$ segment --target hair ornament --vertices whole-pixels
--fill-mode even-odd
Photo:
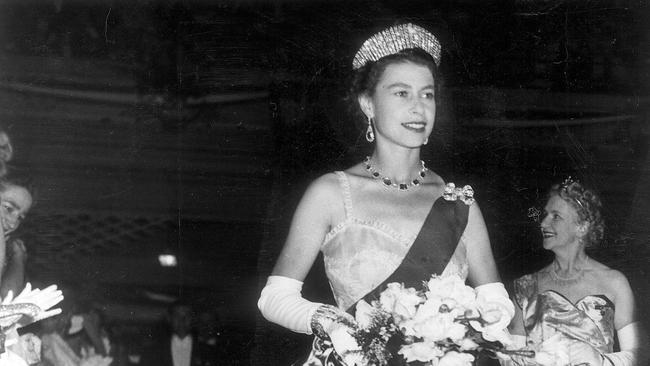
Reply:
[[[467,205],[471,205],[475,202],[474,195],[474,191],[471,186],[467,185],[461,188],[455,186],[454,182],[449,182],[445,187],[443,194],[443,198],[448,201],[454,201],[459,200]]]
[[[374,35],[364,42],[362,46],[354,57],[352,65],[355,70],[360,68],[370,61],[376,61],[386,56],[397,53],[405,49],[414,48],[420,48],[433,57],[436,66],[440,64],[441,45],[435,36],[424,28],[410,23],[393,26]]]
[[[572,185],[574,183],[579,183],[579,181],[575,180],[570,176],[566,177],[560,186],[561,189],[566,190],[568,186]]]
[[[568,188],[572,185],[576,183],[581,183],[577,180],[575,180],[570,176],[568,176],[560,185],[560,187],[559,187],[561,191],[564,191],[564,193],[568,193]],[[584,205],[583,204],[579,199],[575,198],[570,198],[575,202],[582,208],[584,209]]]

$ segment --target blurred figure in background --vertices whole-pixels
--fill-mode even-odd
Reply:
[[[2,279],[0,283],[0,295],[4,298],[9,290],[13,290],[13,294],[18,294],[24,285],[24,265],[26,258],[26,249],[22,241],[10,241],[10,235],[18,228],[33,204],[33,198],[28,188],[18,181],[7,177],[7,165],[13,156],[13,149],[8,135],[0,129],[0,274]]]
[[[27,254],[27,249],[23,239],[11,236],[18,228],[30,210],[33,205],[34,201],[32,194],[27,184],[22,183],[22,181],[14,178],[4,177],[0,179],[0,220],[5,246],[5,264],[2,275],[2,280],[0,286],[0,296],[5,297],[10,289],[15,294],[19,293],[23,288],[25,283]]]
[[[198,364],[202,366],[207,366],[216,365],[218,360],[223,364],[227,356],[226,349],[226,345],[219,317],[215,311],[209,309],[201,312],[198,317],[197,330],[197,350]]]
[[[143,356],[141,366],[200,366],[217,365],[216,361],[211,353],[213,348],[208,347],[211,337],[211,331],[204,329],[201,340],[193,333],[194,317],[194,313],[191,305],[183,302],[175,302],[169,308],[167,314],[167,321],[168,329]]]
[[[0,321],[2,332],[0,339],[0,365],[10,365],[15,366],[33,364],[40,362],[41,342],[39,338],[30,333],[19,335],[18,329],[60,313],[60,309],[47,310],[63,299],[62,293],[53,285],[42,290],[38,289],[32,289],[30,284],[25,285],[25,276],[26,248],[22,240],[9,237],[18,228],[33,204],[33,198],[28,188],[16,180],[7,178],[7,164],[13,156],[13,150],[9,137],[6,132],[0,130],[0,289],[1,300],[0,311],[3,315]]]
[[[45,320],[42,325],[42,357],[44,366],[109,366],[113,360],[110,356],[111,347],[108,332],[104,329],[101,315],[98,310],[75,299],[75,292],[69,289],[66,293],[69,299],[64,306],[64,311],[61,315]]]

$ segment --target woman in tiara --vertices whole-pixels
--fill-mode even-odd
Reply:
[[[366,139],[374,145],[374,151],[367,159],[345,170],[323,175],[310,185],[296,210],[286,243],[259,299],[258,306],[265,318],[294,331],[317,335],[308,363],[318,365],[329,352],[325,352],[320,341],[342,327],[355,325],[351,316],[358,301],[376,299],[387,283],[399,282],[408,287],[419,287],[434,274],[458,276],[476,286],[480,296],[488,297],[502,313],[507,323],[514,313],[514,307],[499,279],[481,211],[474,201],[472,188],[457,189],[434,172],[427,169],[420,159],[420,150],[427,142],[435,124],[436,98],[440,84],[438,70],[441,48],[435,36],[419,26],[404,24],[385,29],[365,42],[353,60],[352,100],[367,124]],[[310,302],[301,296],[302,283],[320,250],[323,254],[326,273],[336,301],[336,306]]]
[[[554,185],[550,190],[545,208],[545,216],[540,225],[544,248],[553,252],[555,257],[551,264],[538,271],[515,280],[515,297],[519,307],[511,325],[512,334],[526,336],[525,341],[529,347],[535,349],[546,348],[544,342],[554,343],[554,364],[588,364],[592,366],[609,365],[623,366],[642,365],[640,350],[646,347],[642,329],[635,314],[633,293],[625,276],[620,272],[610,268],[587,255],[585,249],[597,245],[603,237],[604,223],[601,214],[601,200],[596,192],[569,178],[562,183]],[[616,337],[620,348],[619,352],[614,352]]]

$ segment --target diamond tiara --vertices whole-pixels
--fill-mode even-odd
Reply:
[[[440,59],[441,47],[439,42],[436,37],[425,29],[412,23],[408,23],[391,27],[374,35],[363,43],[361,47],[354,57],[352,65],[354,70],[358,69],[365,65],[368,61],[376,61],[383,57],[400,52],[405,49],[414,48],[420,48],[432,56],[436,65],[440,65]]]

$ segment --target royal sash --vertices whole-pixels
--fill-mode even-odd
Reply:
[[[441,197],[435,201],[416,238],[403,260],[393,273],[378,286],[362,298],[370,304],[373,300],[378,300],[381,292],[385,290],[388,284],[395,282],[402,283],[406,287],[418,288],[434,274],[442,274],[454,253],[467,224],[468,218],[469,206],[458,200],[449,202]],[[346,310],[354,315],[356,304]]]

